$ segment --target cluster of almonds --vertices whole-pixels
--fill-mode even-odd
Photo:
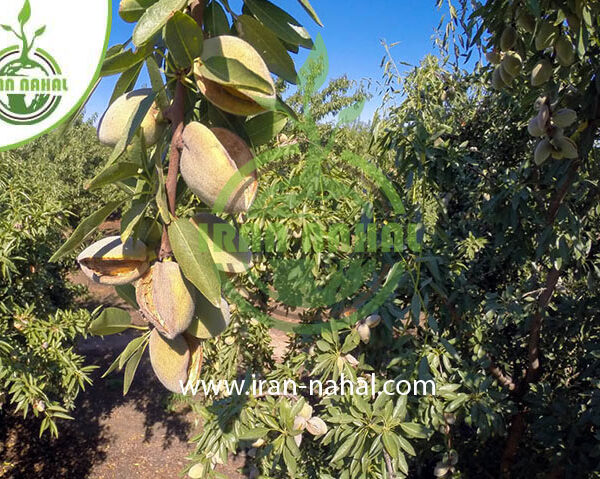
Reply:
[[[149,343],[151,363],[158,378],[167,389],[180,393],[180,382],[196,381],[202,364],[202,340],[217,336],[226,329],[230,321],[229,305],[223,298],[220,305],[212,304],[185,278],[178,263],[170,259],[156,261],[156,252],[151,250],[141,241],[128,238],[123,242],[119,236],[111,236],[91,245],[79,255],[78,261],[84,273],[96,283],[116,286],[134,283],[136,291],[136,298],[143,318],[154,326]],[[210,207],[214,206],[231,178],[237,175],[240,179],[232,190],[226,192],[225,211],[229,213],[247,212],[254,200],[258,186],[256,172],[242,176],[238,170],[254,158],[247,144],[235,133],[220,127],[210,128],[198,122],[191,122],[185,126],[182,137],[181,176],[191,191]],[[199,91],[213,104],[223,111],[242,116],[254,115],[266,111],[265,104],[275,99],[275,86],[265,62],[251,45],[238,37],[224,35],[205,39],[202,56],[194,62],[194,78]],[[152,92],[146,88],[124,94],[112,103],[103,116],[98,127],[98,138],[104,144],[115,147],[124,132],[133,113]],[[204,64],[213,57],[227,57],[235,60],[259,76],[272,87],[272,95],[232,84],[211,74]],[[218,268],[227,273],[241,273],[251,266],[251,252],[229,253],[214,246],[212,232],[216,223],[225,223],[214,215],[200,214],[191,219],[192,224],[208,233],[208,245]],[[166,129],[166,121],[155,103],[144,118],[141,127],[146,146],[151,147],[159,141]],[[239,246],[239,236],[235,236],[234,245]]]
[[[305,403],[299,413],[294,419],[294,424],[293,429],[300,432],[296,436],[295,434],[294,439],[297,445],[300,446],[302,439],[302,432],[305,430],[314,436],[320,436],[326,434],[328,430],[326,423],[320,418],[316,416],[313,416],[313,409],[309,404]]]
[[[440,478],[447,477],[451,477],[455,471],[455,467],[458,462],[458,454],[454,451],[444,454],[444,459],[436,464],[434,471],[434,476]]]
[[[381,321],[380,315],[374,314],[367,317],[360,321],[356,325],[356,329],[361,340],[365,344],[369,343],[371,334],[371,329],[379,325]]]
[[[570,127],[577,119],[576,111],[566,108],[554,110],[548,103],[546,98],[541,98],[535,103],[539,113],[528,122],[528,131],[530,135],[542,138],[535,149],[534,160],[537,166],[543,164],[550,156],[555,159],[573,159],[578,157],[578,151],[576,143],[564,134],[564,129]]]
[[[501,90],[509,86],[521,71],[525,53],[524,44],[520,37],[519,33],[535,35],[534,41],[535,49],[547,55],[536,62],[531,71],[531,86],[538,87],[544,85],[551,77],[553,73],[553,65],[551,59],[555,58],[561,66],[567,67],[573,64],[575,60],[575,48],[567,33],[559,26],[548,19],[541,19],[537,21],[524,9],[520,9],[517,15],[514,26],[510,25],[505,28],[500,35],[499,42],[500,51],[493,50],[485,55],[490,64],[496,65],[492,75],[492,83],[495,89]],[[577,22],[576,18],[572,18],[569,23]]]

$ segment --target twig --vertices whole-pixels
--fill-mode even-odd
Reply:
[[[165,115],[171,122],[172,136],[169,157],[169,166],[166,181],[166,191],[169,209],[172,216],[176,217],[176,205],[177,185],[179,173],[179,169],[182,146],[182,134],[184,129],[186,92],[184,83],[186,72],[179,72],[179,76],[177,80],[175,96],[173,103]],[[169,239],[166,225],[163,225],[163,230],[159,258],[162,260],[171,257],[173,254]],[[190,7],[191,14],[201,28],[206,0],[195,0]]]
[[[167,118],[171,119],[172,136],[169,157],[169,165],[166,183],[166,191],[169,209],[171,215],[176,216],[176,193],[182,144],[182,135],[184,126],[185,106],[185,87],[182,80],[179,79],[176,86],[174,102],[166,113]],[[169,240],[166,226],[163,226],[163,233],[159,257],[162,260],[172,256],[172,249]]]
[[[387,471],[389,478],[390,479],[396,479],[396,478],[391,461],[391,459],[389,455],[385,449],[383,449],[383,453]]]

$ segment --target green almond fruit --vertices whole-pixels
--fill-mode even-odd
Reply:
[[[494,70],[492,74],[492,83],[493,87],[497,90],[501,90],[506,89],[507,85],[503,80],[501,74],[501,66],[497,66]]]
[[[538,87],[546,83],[551,77],[553,73],[552,65],[549,60],[543,59],[538,61],[534,67],[531,74],[531,83],[533,87]]]
[[[537,34],[535,38],[535,45],[536,49],[540,51],[552,47],[558,38],[558,28],[550,22],[546,20],[542,21]]]
[[[562,154],[563,158],[574,159],[578,157],[578,152],[577,145],[569,138],[564,136],[556,139],[556,145],[558,149]]]
[[[227,328],[231,321],[230,309],[229,305],[224,298],[222,298],[221,307],[217,308],[213,305],[201,295],[198,295],[195,314],[193,320],[185,333],[199,339],[211,339],[216,337],[223,333]]]
[[[535,150],[534,155],[534,161],[536,165],[540,166],[549,158],[553,151],[553,148],[548,139],[542,139],[538,144]]]
[[[522,66],[522,60],[521,56],[517,53],[513,51],[510,51],[505,54],[501,64],[504,70],[512,77],[516,77],[520,73]]]
[[[513,26],[507,26],[503,31],[501,35],[500,43],[500,47],[502,51],[506,52],[513,48],[517,40],[517,33]]]
[[[530,120],[528,124],[528,133],[532,136],[536,137],[540,137],[544,135],[544,130],[540,129],[539,126],[538,119],[539,118],[535,117],[531,119]]]
[[[575,111],[571,109],[565,108],[559,110],[552,114],[552,117],[551,117],[553,125],[560,128],[567,128],[573,124],[577,119],[577,115]]]
[[[556,43],[555,48],[557,58],[560,65],[565,67],[569,67],[574,63],[575,59],[575,52],[574,47],[568,38],[564,36],[561,36]]]
[[[535,18],[523,9],[520,9],[516,21],[517,25],[528,33],[534,33],[536,24],[535,22]]]
[[[182,393],[182,383],[184,387],[188,380],[188,374],[191,358],[191,353],[187,342],[182,335],[176,337],[172,339],[164,338],[155,328],[150,335],[149,346],[150,359],[152,367],[157,377],[164,387],[173,392],[178,393]]]
[[[494,65],[497,65],[501,63],[502,57],[500,53],[495,50],[488,52],[485,55],[488,62]]]

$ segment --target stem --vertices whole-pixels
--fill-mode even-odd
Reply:
[[[186,72],[180,72],[177,81],[175,95],[173,103],[165,115],[171,122],[172,135],[170,152],[169,153],[169,166],[165,185],[169,210],[172,216],[176,218],[176,206],[177,186],[182,146],[182,135],[184,127],[186,91],[184,83]],[[167,226],[163,224],[163,230],[159,255],[160,261],[173,256],[172,248],[169,240]],[[195,0],[190,7],[192,17],[196,20],[197,24],[202,27],[204,11],[206,0]]]
[[[169,157],[169,166],[166,181],[166,191],[169,210],[172,216],[176,217],[176,195],[182,144],[182,135],[184,126],[185,108],[185,87],[181,78],[179,78],[176,87],[174,102],[166,113],[166,115],[171,121],[172,136]],[[163,225],[163,232],[159,257],[160,261],[173,256],[166,225]]]
[[[396,479],[396,478],[389,454],[388,454],[386,450],[384,448],[383,452],[384,458],[389,479]]]

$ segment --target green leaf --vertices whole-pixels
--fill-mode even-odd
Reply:
[[[338,125],[351,124],[357,120],[360,116],[364,109],[366,101],[364,99],[341,111],[338,115]]]
[[[148,199],[133,200],[131,207],[123,213],[121,223],[121,242],[126,242],[128,238],[132,236],[134,230],[144,216],[144,214],[149,205]]]
[[[130,327],[131,323],[131,316],[127,311],[117,308],[106,308],[101,313],[89,326],[89,332],[94,335],[101,336],[116,334],[124,331]]]
[[[88,236],[88,235],[96,230],[114,210],[122,204],[122,200],[110,202],[99,210],[89,216],[81,222],[69,238],[50,259],[49,262],[56,262],[77,248]]]
[[[423,425],[415,423],[401,423],[400,426],[405,433],[410,437],[415,438],[426,438],[428,434],[428,430]]]
[[[310,0],[298,0],[302,6],[305,10],[318,25],[322,27],[324,26],[313,7],[312,6],[309,1]]]
[[[216,307],[221,307],[221,284],[217,269],[207,245],[204,239],[196,227],[190,222],[181,218],[172,222],[168,227],[168,235],[175,256],[186,278],[193,283],[200,292]]]
[[[253,146],[256,147],[267,143],[283,130],[288,120],[287,114],[280,112],[267,112],[255,116],[247,120],[244,127],[247,134]]]
[[[25,0],[24,6],[22,8],[18,16],[18,20],[21,26],[25,25],[27,23],[31,16],[31,8],[29,0]]]
[[[2,24],[0,24],[0,27],[6,31],[12,32],[14,31],[12,27],[8,25]]]
[[[178,66],[182,68],[186,68],[190,66],[196,58],[201,56],[203,45],[203,33],[201,27],[197,24],[195,20],[188,15],[178,11],[169,20],[166,26],[165,33],[165,41],[170,53]]]
[[[138,164],[130,162],[120,162],[107,167],[103,170],[93,179],[86,185],[86,189],[92,191],[113,183],[138,175],[140,167]]]
[[[253,440],[265,437],[271,430],[271,429],[264,427],[257,427],[252,429],[244,431],[238,436],[238,440]]]
[[[157,105],[162,112],[166,111],[170,105],[167,95],[165,86],[165,82],[162,74],[154,57],[150,56],[146,60],[146,64],[152,87],[153,92],[156,94],[156,100]]]
[[[382,441],[385,449],[388,453],[393,459],[397,459],[399,454],[399,445],[394,434],[389,431],[384,431],[382,435]]]
[[[267,0],[245,0],[245,4],[257,19],[284,41],[310,49],[314,45],[307,31],[292,17],[287,13],[272,3]]]
[[[156,165],[157,174],[158,178],[158,186],[156,194],[156,202],[160,215],[162,219],[165,224],[169,224],[171,221],[171,217],[169,209],[165,186],[164,173],[162,167],[158,165]]]
[[[124,374],[123,393],[124,397],[128,393],[137,369],[143,354],[145,350],[145,344],[144,347],[139,348],[129,360],[126,365]]]
[[[142,335],[130,341],[119,357],[119,371],[124,367],[126,362],[140,349],[143,347],[147,340],[147,335]]]
[[[119,14],[122,19],[126,22],[131,23],[138,21],[142,16],[147,9],[149,7],[156,3],[159,0],[121,0],[119,8]]]
[[[151,53],[146,49],[138,49],[137,51],[127,50],[111,55],[107,54],[103,63],[100,74],[102,77],[122,73],[130,69],[136,65],[144,61],[144,59]]]
[[[319,34],[317,37],[312,50],[299,72],[299,83],[307,93],[313,93],[319,90],[324,84],[329,73],[329,56],[322,36]]]
[[[254,47],[264,60],[270,71],[292,84],[297,84],[297,75],[293,60],[288,52],[277,36],[257,20],[249,15],[242,15],[237,18],[235,23],[239,36]]]
[[[141,61],[122,73],[117,82],[113,91],[113,93],[109,101],[109,106],[118,98],[124,94],[132,91],[139,77],[143,64]]]
[[[121,285],[115,286],[115,290],[119,297],[126,301],[130,306],[136,310],[139,310],[139,306],[137,302],[136,296],[136,292],[135,287],[131,284],[127,284],[125,285]]]
[[[333,463],[334,463],[341,459],[345,457],[350,450],[356,440],[358,436],[352,433],[341,445],[336,451],[331,461]]]
[[[273,85],[251,70],[245,67],[242,63],[237,60],[220,56],[214,56],[202,61],[199,65],[200,72],[203,76],[222,85],[248,89],[263,93],[269,95],[274,95]]]
[[[152,40],[155,34],[159,32],[176,12],[182,10],[188,2],[188,0],[160,0],[151,6],[143,13],[136,26],[133,33],[133,43],[138,47],[146,44]]]
[[[39,28],[39,29],[35,31],[34,35],[37,37],[42,36],[46,29],[46,27],[45,25]]]
[[[230,30],[230,24],[226,13],[222,6],[217,2],[213,0],[208,6],[205,11],[204,18],[204,24],[210,37],[229,34]]]

